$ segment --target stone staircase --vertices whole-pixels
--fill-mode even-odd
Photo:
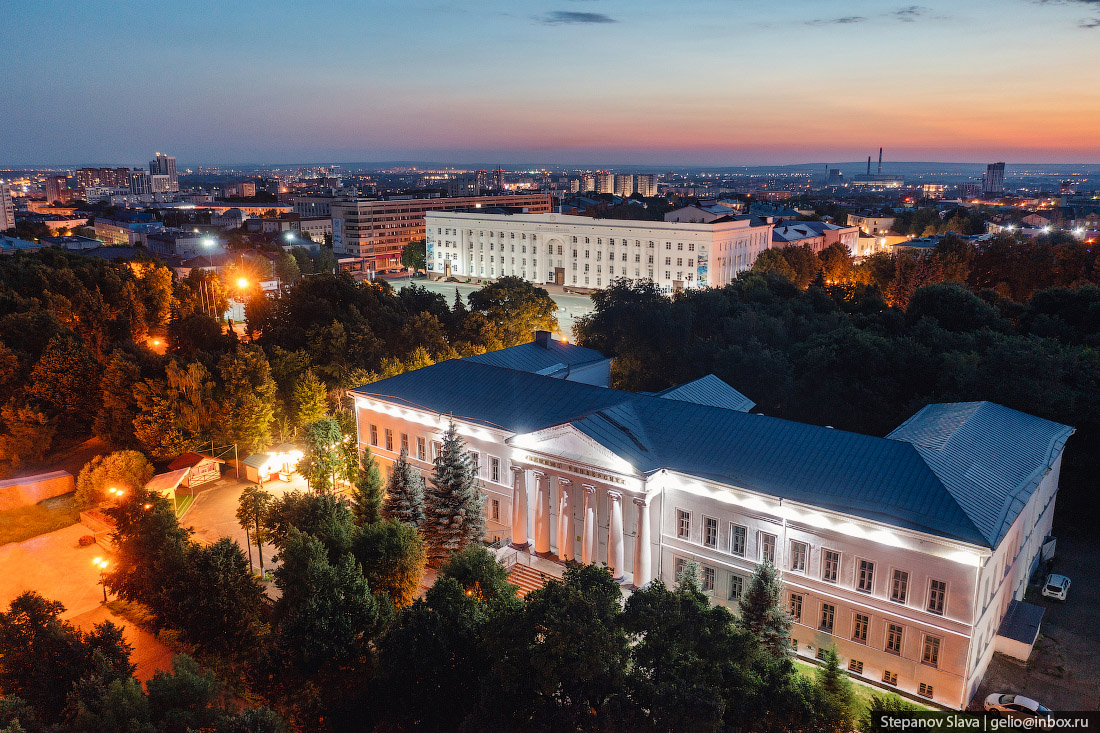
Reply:
[[[553,577],[527,565],[516,563],[512,567],[509,573],[509,581],[519,587],[518,596],[523,599],[527,594],[544,586]]]

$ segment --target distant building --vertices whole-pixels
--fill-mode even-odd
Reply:
[[[634,177],[632,174],[616,174],[614,177],[614,195],[620,196],[626,198],[635,192]]]
[[[597,176],[593,174],[585,174],[583,177],[583,184],[580,191],[586,193],[596,191],[597,181]]]
[[[44,182],[44,192],[49,203],[56,203],[54,202],[67,203],[71,198],[71,192],[68,186],[68,180],[66,176],[48,176]]]
[[[90,203],[97,203],[110,201],[112,196],[125,196],[131,193],[129,185],[122,187],[113,187],[91,186],[84,188],[84,200]]]
[[[922,194],[925,198],[934,199],[944,198],[948,186],[945,184],[923,184],[921,187]]]
[[[446,188],[448,197],[471,196],[476,196],[480,194],[480,178],[478,174],[474,173],[454,176],[446,181]]]
[[[596,177],[596,192],[601,193],[614,194],[614,174],[609,172],[597,172]]]
[[[150,175],[165,175],[169,177],[168,192],[179,192],[179,187],[176,166],[176,158],[157,152],[155,158],[149,162],[149,171]]]
[[[664,215],[664,221],[675,223],[709,223],[723,217],[736,214],[737,210],[715,202],[701,202],[700,204],[683,207],[669,212]]]
[[[298,214],[304,217],[331,217],[331,206],[333,202],[339,200],[331,196],[294,196],[290,198],[294,213]]]
[[[773,247],[797,246],[808,245],[817,253],[838,241],[847,247],[853,256],[864,256],[873,252],[861,252],[859,230],[856,226],[843,227],[838,225],[819,221],[796,221],[775,225],[772,234]]]
[[[173,191],[170,177],[165,174],[150,174],[150,189],[152,194],[162,194],[169,193]]]
[[[257,188],[255,182],[238,182],[227,186],[224,193],[228,196],[234,196],[244,198],[256,197]]]
[[[478,278],[519,277],[536,284],[551,283],[572,287],[596,289],[608,286],[616,279],[652,280],[665,292],[727,283],[751,265],[757,255],[770,247],[772,223],[757,219],[726,216],[709,223],[678,223],[605,219],[559,214],[510,213],[503,210],[483,212],[467,209],[461,212],[427,212],[427,268],[433,275]]]
[[[130,190],[132,194],[137,196],[150,195],[152,192],[152,177],[149,172],[142,170],[133,170],[130,176]]]
[[[332,243],[334,254],[341,256],[365,257],[374,261],[375,269],[398,268],[403,247],[413,240],[425,237],[424,218],[427,211],[450,211],[469,208],[503,206],[524,208],[531,213],[549,212],[551,207],[550,196],[543,194],[515,194],[471,197],[441,198],[358,199],[333,202],[330,207],[332,222]]]
[[[982,193],[985,195],[1001,195],[1004,191],[1004,179],[1005,163],[1003,162],[988,164],[986,172],[982,179]]]
[[[10,185],[0,179],[0,233],[14,227],[16,223],[15,218],[15,211],[11,193]]]
[[[847,222],[849,226],[858,227],[861,232],[872,236],[887,234],[892,228],[896,220],[894,216],[872,211],[866,211],[857,213],[848,213]]]
[[[982,183],[978,182],[965,182],[959,184],[957,188],[959,197],[964,198],[972,198],[981,194],[982,190]]]
[[[207,245],[203,243],[208,240],[207,235],[190,230],[166,229],[159,232],[147,233],[145,245],[149,251],[159,255],[176,256],[185,260],[207,255],[219,254],[222,250],[218,244]]]
[[[124,187],[128,189],[130,184],[130,168],[82,168],[76,171],[77,187],[82,189],[93,188],[117,188]]]
[[[148,234],[165,230],[163,224],[146,215],[134,215],[133,217],[112,219],[104,217],[97,217],[94,225],[96,238],[105,244],[115,246],[134,246],[143,245]]]
[[[238,208],[232,208],[222,212],[211,215],[211,225],[226,230],[240,228],[244,223],[250,217]]]
[[[8,255],[18,252],[34,252],[40,250],[44,245],[39,242],[34,242],[10,236],[0,233],[0,254]]]
[[[638,174],[637,178],[636,191],[640,196],[651,197],[657,195],[657,186],[658,176],[655,174]]]
[[[74,251],[83,251],[95,249],[101,247],[103,243],[96,239],[80,236],[73,235],[71,236],[56,236],[44,237],[40,240],[43,245],[60,247],[67,250]]]

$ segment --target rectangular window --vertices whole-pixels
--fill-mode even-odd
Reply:
[[[874,563],[866,560],[859,560],[859,566],[857,584],[857,589],[864,592],[870,593],[873,589],[874,567]]]
[[[790,598],[789,612],[793,621],[801,623],[802,617],[803,595],[791,593]]]
[[[703,566],[702,590],[705,592],[713,592],[715,587],[716,574],[716,570],[711,567]]]
[[[806,560],[808,552],[808,548],[806,544],[801,542],[791,541],[791,556],[790,569],[794,571],[805,572],[806,566]]]
[[[718,542],[718,520],[710,517],[704,517],[704,544],[708,547],[717,548]]]
[[[677,579],[682,575],[686,568],[687,560],[684,558],[675,558],[675,575]]]
[[[405,433],[401,433],[401,448],[407,453],[409,450],[409,436]]]
[[[729,579],[729,585],[728,600],[733,601],[739,601],[742,595],[744,588],[744,581],[743,577],[735,575],[731,575]]]
[[[925,683],[920,683],[918,689],[918,694],[924,697],[929,698],[933,698],[933,687]]]
[[[849,671],[858,674],[863,674],[863,662],[856,660],[850,660],[848,667]]]
[[[937,580],[930,580],[928,603],[927,610],[930,612],[941,615],[944,613],[944,609],[946,593],[946,582]]]
[[[683,539],[688,539],[690,536],[690,530],[691,518],[689,512],[682,510],[677,510],[678,521],[677,530],[677,537]]]
[[[837,583],[840,561],[840,554],[834,551],[828,550],[824,550],[822,554],[822,579],[829,582]]]
[[[438,460],[441,454],[442,448],[441,442],[437,441],[432,441],[432,460]]]
[[[497,457],[490,457],[491,480],[494,482],[500,482],[500,459]]]
[[[735,555],[744,556],[746,551],[746,546],[747,528],[743,526],[730,523],[730,552]]]
[[[902,647],[903,627],[897,624],[890,623],[888,625],[885,650],[891,653],[900,655]]]
[[[938,667],[938,658],[940,650],[941,640],[939,637],[925,635],[922,657],[922,663],[934,667]]]
[[[895,602],[904,604],[906,602],[909,577],[908,572],[894,569],[892,577],[891,594],[890,599]]]
[[[869,616],[857,613],[854,616],[853,632],[852,639],[861,643],[866,643],[869,625]]]
[[[474,451],[470,451],[469,454],[473,470],[474,475],[480,475],[480,456],[478,452]]]
[[[775,550],[776,536],[768,533],[761,533],[761,559],[773,564],[775,563]]]
[[[369,426],[370,438],[370,445],[377,447],[379,445],[378,440],[378,429],[377,425],[372,424]]]
[[[499,521],[500,517],[500,503],[499,499],[492,499],[490,506],[491,507],[490,518],[494,521]]]
[[[832,633],[834,627],[835,611],[835,606],[828,604],[822,604],[821,611],[820,629],[825,632]]]
[[[884,683],[897,686],[897,673],[886,670],[884,670],[882,680]]]
[[[387,428],[385,431],[385,449],[388,451],[393,451],[393,434],[392,430]]]
[[[417,459],[421,461],[425,461],[427,456],[426,445],[426,441],[424,437],[417,436]]]
[[[818,647],[816,655],[817,659],[824,661],[827,655],[827,649],[822,647]]]

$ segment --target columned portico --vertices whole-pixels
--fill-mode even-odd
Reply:
[[[609,569],[616,580],[622,580],[625,572],[624,563],[624,535],[623,512],[623,495],[617,491],[608,491],[609,509],[608,562]]]
[[[574,560],[573,508],[571,501],[572,481],[565,478],[556,478],[559,493],[558,508],[557,545],[559,558],[563,561]]]
[[[640,588],[649,584],[653,579],[652,566],[650,532],[650,522],[648,497],[642,497],[632,499],[637,508],[636,536],[635,536],[633,566],[633,584],[635,588]]]
[[[528,548],[528,502],[526,470],[520,467],[513,466],[512,533],[512,539],[511,546],[517,548]]]
[[[550,494],[549,483],[549,478],[545,472],[534,470],[536,486],[535,531],[534,549],[536,553],[549,553],[551,548]]]
[[[582,563],[587,564],[594,564],[597,560],[598,549],[597,526],[597,490],[595,486],[590,484],[584,484],[584,518],[582,538]]]

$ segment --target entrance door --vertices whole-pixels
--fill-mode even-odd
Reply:
[[[565,277],[565,268],[555,268],[554,277],[554,283],[560,286],[564,285]]]

